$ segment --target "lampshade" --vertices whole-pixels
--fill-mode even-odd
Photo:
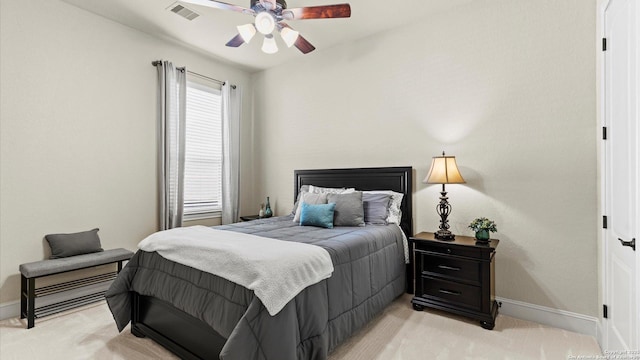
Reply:
[[[438,184],[446,184],[465,183],[465,181],[462,177],[458,169],[455,156],[445,156],[443,151],[443,156],[436,156],[432,158],[431,167],[427,176],[423,181],[423,183]]]
[[[241,25],[237,26],[238,31],[245,43],[249,43],[256,33],[256,29],[254,25],[255,24],[250,23],[250,24]]]
[[[255,26],[258,31],[264,35],[271,34],[275,28],[276,22],[273,16],[267,11],[264,11],[255,16]]]
[[[271,34],[267,36],[266,35],[262,46],[262,51],[268,54],[273,54],[277,52],[278,48],[274,38]]]
[[[289,47],[293,46],[298,38],[299,34],[299,32],[291,29],[287,27],[283,27],[280,31],[281,35],[282,38],[288,47]]]

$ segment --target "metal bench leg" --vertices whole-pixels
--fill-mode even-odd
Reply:
[[[20,318],[23,319],[26,317],[27,311],[27,278],[23,275],[21,273],[21,305]]]
[[[27,322],[28,324],[27,329],[34,327],[35,313],[35,278],[29,278],[27,288],[28,301],[27,308]]]
[[[121,260],[119,261],[118,262],[117,269],[117,273],[120,273],[122,269],[122,263],[123,261]]]

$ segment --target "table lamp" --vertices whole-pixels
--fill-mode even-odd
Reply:
[[[440,223],[439,230],[435,234],[435,239],[446,240],[453,240],[455,236],[449,230],[449,226],[447,217],[450,213],[452,208],[448,201],[447,193],[445,190],[445,184],[451,184],[466,183],[459,171],[456,163],[455,156],[445,156],[444,150],[441,156],[437,156],[433,157],[429,173],[422,183],[435,184],[442,184],[442,189],[439,203],[436,207],[437,212],[440,217]]]

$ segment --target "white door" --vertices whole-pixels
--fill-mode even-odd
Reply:
[[[605,290],[604,298],[609,318],[605,319],[605,350],[610,351],[623,350],[627,351],[639,349],[640,297],[638,286],[638,262],[637,252],[630,246],[633,239],[638,242],[639,220],[640,212],[638,208],[638,160],[639,156],[638,137],[638,83],[638,52],[639,48],[638,21],[638,0],[610,0],[604,14],[604,28],[606,40],[606,51],[604,51],[604,119],[607,135],[604,145],[603,182],[604,213],[607,217],[607,228],[603,230],[605,258]]]

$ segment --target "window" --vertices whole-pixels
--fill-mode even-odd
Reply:
[[[185,156],[184,189],[184,215],[186,220],[213,216],[222,211],[221,201],[222,197],[222,136],[221,93],[219,87],[214,84],[204,84],[199,81],[187,81],[186,104]]]

